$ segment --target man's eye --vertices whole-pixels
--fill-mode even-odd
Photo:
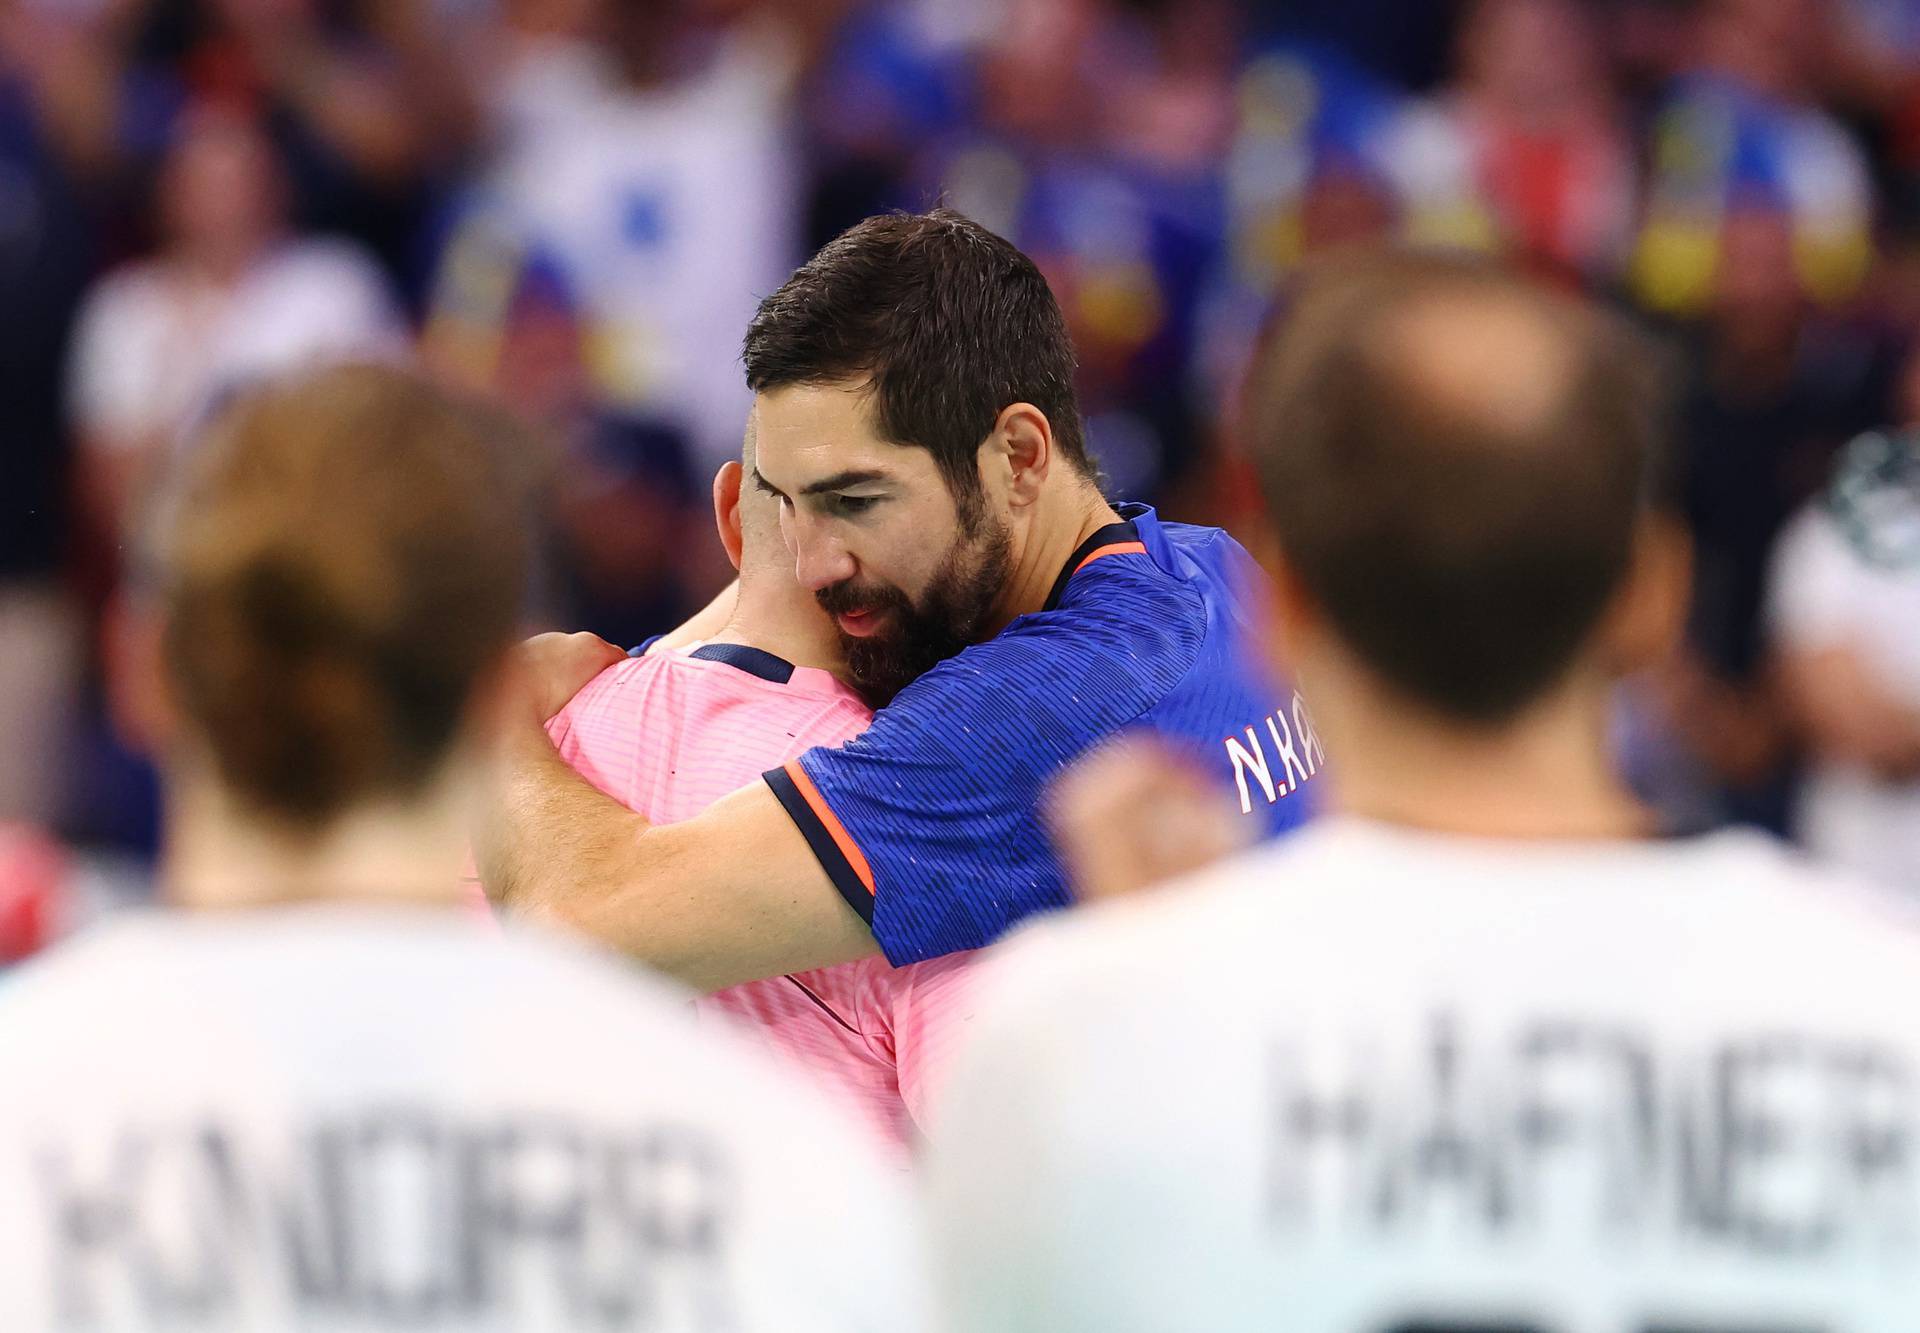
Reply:
[[[833,497],[832,506],[835,512],[844,516],[858,516],[870,510],[878,501],[880,497],[838,495]]]

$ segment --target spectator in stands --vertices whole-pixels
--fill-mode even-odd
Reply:
[[[292,220],[300,228],[347,235],[371,249],[410,298],[424,281],[419,262],[420,236],[460,167],[477,129],[475,73],[459,62],[465,50],[444,5],[428,0],[203,0],[193,3],[150,2],[140,52],[153,79],[176,86],[187,100],[230,100],[256,106],[284,167]]]
[[[348,241],[297,236],[288,229],[283,169],[258,118],[240,107],[210,103],[184,114],[161,171],[155,199],[160,248],[154,256],[106,275],[88,294],[75,335],[69,407],[81,442],[85,496],[107,535],[123,532],[152,467],[173,447],[182,429],[219,396],[255,378],[324,360],[395,356],[405,350],[405,328],[380,270],[368,254]]]
[[[1606,283],[1619,273],[1630,239],[1636,193],[1631,152],[1611,87],[1596,24],[1579,0],[1481,0],[1470,8],[1459,45],[1459,77],[1444,105],[1457,131],[1464,138],[1474,180],[1489,210],[1500,247],[1552,272]]]
[[[1078,355],[1078,387],[1090,442],[1117,494],[1161,503],[1194,463],[1204,438],[1204,414],[1189,373],[1197,303],[1220,250],[1222,226],[1213,172],[1234,126],[1228,89],[1237,37],[1232,17],[1214,4],[1120,6],[1101,0],[1020,0],[981,52],[975,112],[921,163],[923,198],[943,192],[954,206],[1006,236],[1036,261],[1060,301]]]
[[[508,153],[531,138],[578,123],[579,116],[618,86],[620,69],[604,42],[607,0],[506,0],[485,10],[462,32],[465,52],[480,72],[474,96],[483,119],[486,149],[495,155]]]
[[[1712,311],[1692,345],[1678,482],[1695,545],[1694,595],[1686,649],[1666,676],[1666,723],[1708,768],[1708,784],[1719,792],[1717,816],[1783,829],[1791,793],[1790,734],[1767,664],[1762,592],[1769,553],[1786,520],[1819,489],[1842,442],[1882,417],[1887,367],[1881,349],[1859,330],[1817,313],[1794,267],[1794,220],[1778,210],[1752,209],[1728,217],[1718,239],[1720,259]]]
[[[702,595],[725,576],[711,571],[703,527],[696,531],[686,438],[659,418],[630,418],[608,408],[592,377],[589,308],[558,265],[543,258],[490,252],[477,232],[463,240],[469,286],[482,266],[498,266],[489,280],[509,285],[501,313],[484,327],[443,309],[429,326],[422,347],[427,360],[443,377],[497,403],[533,428],[528,437],[547,447],[543,515],[552,525],[544,590],[557,622],[624,644],[637,643],[684,619],[699,603],[687,587],[691,579]]]
[[[901,5],[895,0],[861,0],[829,33],[825,49],[803,88],[802,118],[806,129],[810,182],[806,235],[807,249],[816,249],[865,217],[887,209],[918,207],[919,160],[961,128],[974,107],[977,57],[1000,26],[999,17],[986,6]]]
[[[69,723],[80,657],[81,617],[64,568],[73,533],[66,507],[71,442],[61,403],[69,327],[97,259],[123,157],[114,132],[122,105],[111,36],[96,18],[26,5],[0,6],[0,819],[46,824],[61,814]]]
[[[486,185],[449,242],[435,285],[430,318],[438,336],[481,345],[497,334],[529,266],[549,265],[578,301],[594,394],[606,412],[676,432],[690,441],[702,475],[735,453],[749,398],[738,369],[738,342],[759,297],[780,284],[798,251],[799,167],[788,134],[797,64],[807,49],[788,28],[747,16],[719,22],[688,0],[609,7],[605,28],[616,82],[601,96],[587,96],[529,123],[488,171]]]
[[[1216,404],[1236,400],[1238,381],[1256,337],[1303,259],[1337,249],[1388,242],[1487,250],[1495,243],[1492,223],[1475,189],[1467,148],[1445,114],[1381,80],[1336,49],[1284,45],[1255,53],[1236,77],[1241,123],[1222,164],[1226,238],[1203,302],[1195,372]]]
[[[1688,67],[1654,124],[1646,217],[1633,258],[1634,293],[1654,312],[1698,315],[1713,300],[1716,274],[1731,260],[1721,250],[1727,216],[1759,206],[1791,223],[1791,245],[1783,258],[1809,296],[1830,305],[1855,295],[1872,260],[1872,187],[1865,156],[1849,133],[1815,100],[1820,72],[1818,56],[1826,47],[1828,7],[1799,0],[1706,0],[1690,22]]]

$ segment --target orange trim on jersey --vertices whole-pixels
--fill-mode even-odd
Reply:
[[[1075,575],[1094,561],[1104,557],[1121,554],[1146,554],[1145,544],[1139,541],[1117,543],[1097,548],[1080,561],[1074,570]]]
[[[875,879],[867,860],[841,822],[828,805],[797,758],[783,767],[796,788],[830,836],[868,893],[876,894]]]

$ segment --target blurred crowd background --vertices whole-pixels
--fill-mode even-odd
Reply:
[[[1859,479],[1903,466],[1899,445],[1847,442],[1920,417],[1920,0],[132,0],[0,0],[0,822],[0,881],[151,854],[155,819],[140,689],[116,678],[116,610],[140,592],[136,535],[155,480],[220,396],[260,375],[328,359],[403,358],[496,398],[543,428],[551,556],[540,593],[550,621],[636,642],[705,600],[729,573],[710,529],[706,479],[738,445],[747,402],[736,352],[754,303],[815,247],[868,212],[947,201],[1011,238],[1041,263],[1073,325],[1090,437],[1116,492],[1179,518],[1231,524],[1249,501],[1232,451],[1234,385],[1251,340],[1302,259],[1338,246],[1390,242],[1485,250],[1638,311],[1670,356],[1685,404],[1674,479],[1699,552],[1687,649],[1622,700],[1622,759],[1676,828],[1743,820],[1791,832],[1810,773],[1835,762],[1920,819],[1920,628],[1895,610],[1920,561],[1842,561],[1794,525]],[[1866,665],[1839,721],[1796,694],[1780,641],[1801,628]]]

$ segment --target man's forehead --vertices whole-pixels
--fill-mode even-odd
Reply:
[[[862,474],[866,480],[915,480],[922,471],[933,471],[928,451],[885,441],[874,432],[865,394],[835,386],[792,386],[756,396],[750,424],[758,470],[767,481],[792,494],[844,474]]]

